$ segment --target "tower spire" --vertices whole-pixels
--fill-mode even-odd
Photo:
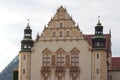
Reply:
[[[28,24],[27,22],[27,28],[30,28],[29,23],[29,21],[31,20],[27,19]]]
[[[98,21],[97,25],[101,25],[100,20],[100,16],[98,16]]]
[[[29,23],[29,19],[27,19],[28,23],[26,28],[24,30],[24,37],[22,41],[21,42],[21,51],[24,52],[30,52],[31,50],[32,45],[33,46],[34,41],[32,39],[32,29],[30,29]]]
[[[95,27],[95,34],[92,39],[93,47],[93,49],[105,49],[105,45],[106,39],[103,34],[103,27],[100,22],[100,16],[98,16],[98,22],[96,26]]]

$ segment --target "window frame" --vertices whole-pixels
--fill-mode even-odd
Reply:
[[[62,27],[63,29],[63,25],[64,26],[62,22],[59,24],[61,29]]]
[[[51,55],[49,54],[43,54],[43,66],[51,66]]]
[[[65,57],[64,53],[58,53],[56,56],[56,63],[57,65],[55,66],[64,66]]]
[[[70,31],[66,31],[66,36],[69,37],[70,37]]]
[[[59,34],[60,37],[63,37],[63,31],[60,31]]]
[[[75,52],[71,53],[71,66],[79,66],[79,53],[78,52]]]

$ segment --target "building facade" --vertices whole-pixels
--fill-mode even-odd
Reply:
[[[72,18],[67,12],[67,10],[61,6],[62,7],[58,8],[56,13],[51,19],[48,24],[44,29],[40,36],[39,34],[38,34],[34,42],[32,39],[32,28],[31,30],[28,22],[28,24],[24,31],[24,38],[21,42],[21,49],[19,53],[19,80],[107,80],[109,76],[108,71],[108,70],[111,65],[111,35],[110,33],[106,34],[103,34],[103,27],[99,19],[96,26],[95,27],[95,34],[91,34],[89,35],[83,34],[79,27]]]

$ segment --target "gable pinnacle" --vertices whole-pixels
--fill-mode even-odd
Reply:
[[[64,9],[62,5],[61,5],[59,9],[62,8]]]
[[[52,18],[52,20],[60,20],[67,19],[71,19],[71,18],[66,9],[66,8],[63,7],[63,6],[59,6],[61,7],[57,8],[57,12],[56,13]]]
[[[61,11],[63,10],[66,11],[66,7],[65,9],[62,5],[56,10]]]

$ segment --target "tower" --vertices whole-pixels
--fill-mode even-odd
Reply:
[[[100,24],[100,20],[98,20],[98,22],[96,26],[95,27],[95,33],[92,39],[92,49],[93,47],[92,52],[92,80],[107,80],[107,62],[106,64],[107,58],[107,54],[105,45],[106,39],[103,34],[103,27],[101,23]]]
[[[30,80],[30,70],[31,66],[30,68],[31,58],[31,49],[33,46],[34,41],[32,39],[32,30],[30,29],[29,22],[28,22],[27,26],[24,30],[24,37],[22,41],[21,42],[21,51],[19,53],[19,80]]]

